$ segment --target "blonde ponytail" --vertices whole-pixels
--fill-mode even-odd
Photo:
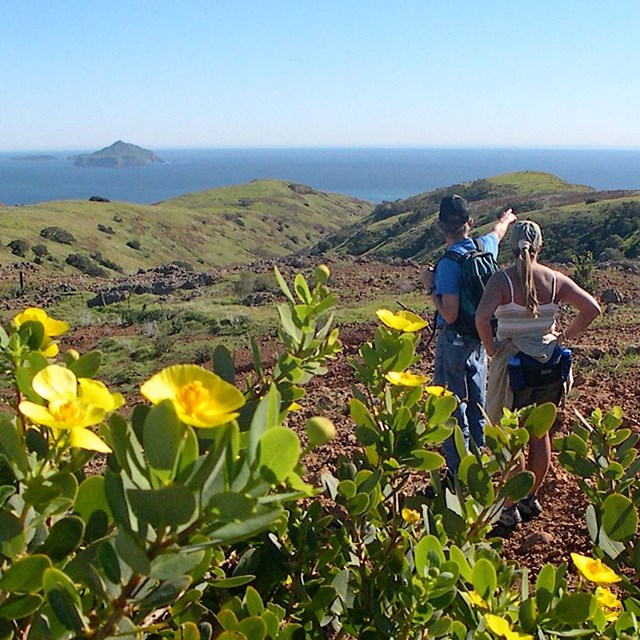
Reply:
[[[530,242],[522,241],[519,244],[519,249],[516,254],[517,259],[516,264],[516,269],[517,275],[525,295],[525,305],[531,312],[534,317],[538,317],[538,302],[536,289],[533,274],[531,250]]]

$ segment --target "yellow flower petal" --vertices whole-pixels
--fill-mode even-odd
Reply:
[[[49,401],[58,398],[77,398],[77,381],[75,375],[70,370],[58,365],[49,365],[37,373],[34,377],[32,382],[32,386],[35,392],[44,399]]]
[[[386,309],[378,309],[376,314],[380,321],[390,328],[404,332],[415,332],[420,330],[427,326],[428,322],[424,320],[414,313],[404,310],[395,313]]]
[[[580,572],[586,579],[599,585],[603,585],[615,583],[622,580],[614,571],[599,560],[576,553],[571,553],[571,557],[575,565]]]
[[[427,377],[406,371],[403,372],[391,371],[384,376],[391,384],[398,386],[420,386],[425,383],[428,379]]]
[[[84,378],[78,380],[79,389],[78,396],[86,403],[100,407],[107,412],[112,412],[124,405],[125,400],[121,393],[110,393],[105,384],[100,381]]]
[[[615,595],[615,594],[605,587],[597,587],[596,592],[596,597],[598,604],[602,610],[607,621],[612,622],[618,619],[622,611],[622,603]]]
[[[471,605],[476,608],[487,610],[489,607],[486,601],[474,590],[472,590],[466,594],[467,597]]]
[[[404,521],[410,524],[414,525],[420,522],[421,516],[419,512],[415,510],[407,508],[403,508],[401,514]]]
[[[19,328],[23,324],[29,321],[35,321],[39,322],[43,325],[45,335],[52,337],[59,336],[63,334],[69,329],[69,325],[63,321],[56,320],[48,316],[46,312],[39,308],[31,307],[18,314],[13,319],[13,323]]]
[[[245,402],[243,394],[236,388],[215,374],[197,365],[174,365],[163,370],[141,385],[141,393],[154,404],[167,400],[172,402],[179,418],[187,424],[197,427],[213,427],[225,424],[239,415],[237,411]]]
[[[533,636],[513,631],[508,620],[499,616],[491,614],[486,614],[485,618],[487,626],[491,632],[498,636],[502,640],[534,640]]]
[[[439,397],[448,396],[452,396],[453,394],[452,392],[444,387],[440,386],[428,386],[424,388],[428,394],[434,396]]]
[[[91,431],[89,429],[80,428],[76,429],[72,429],[70,433],[70,442],[72,446],[83,449],[105,453],[110,453],[112,450],[104,441]]]
[[[52,400],[49,404],[48,408],[25,400],[19,404],[19,409],[22,414],[36,424],[58,429],[68,429],[82,428],[99,424],[105,417],[104,409],[92,406],[74,399],[61,398]]]

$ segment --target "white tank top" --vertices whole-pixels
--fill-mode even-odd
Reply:
[[[534,317],[527,307],[514,302],[514,290],[512,281],[507,272],[503,271],[508,283],[510,292],[510,301],[506,304],[498,306],[495,312],[495,316],[497,320],[497,331],[496,336],[497,340],[502,341],[511,337],[524,335],[543,336],[555,330],[555,317],[558,309],[558,305],[555,300],[556,296],[556,275],[553,273],[551,302],[546,304],[538,305],[538,317]]]

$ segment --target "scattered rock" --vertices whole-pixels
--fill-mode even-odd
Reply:
[[[618,304],[623,301],[623,297],[620,292],[614,289],[605,289],[600,296],[601,301],[605,304]]]

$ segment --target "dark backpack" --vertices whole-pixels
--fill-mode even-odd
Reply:
[[[473,238],[475,249],[463,254],[450,250],[446,251],[443,257],[447,257],[456,261],[461,267],[462,276],[459,303],[459,312],[457,320],[451,326],[461,335],[479,338],[475,324],[475,314],[487,282],[491,275],[501,269],[492,253],[482,249],[477,239]]]

